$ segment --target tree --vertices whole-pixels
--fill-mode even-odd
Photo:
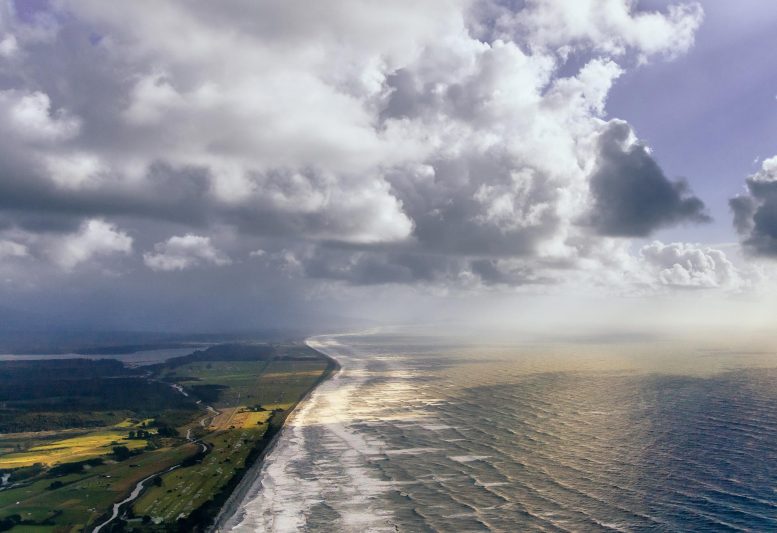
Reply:
[[[163,425],[159,425],[157,434],[161,437],[175,437],[179,436],[179,432],[174,428],[169,426]]]
[[[124,446],[114,446],[112,450],[114,456],[118,461],[122,461],[130,457],[132,454],[128,447]]]

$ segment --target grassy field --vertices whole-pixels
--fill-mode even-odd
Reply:
[[[250,411],[243,408],[229,408],[222,412],[209,427],[210,432],[205,440],[210,449],[210,453],[204,457],[200,463],[190,467],[178,469],[163,475],[161,486],[153,486],[143,494],[132,508],[136,516],[149,515],[155,522],[171,522],[181,515],[188,515],[207,501],[234,476],[237,470],[244,467],[252,447],[264,434],[267,428],[267,422],[272,415],[270,411]]]
[[[217,408],[245,405],[261,405],[266,408],[287,408],[298,400],[322,374],[327,369],[327,363],[324,359],[311,361],[218,361],[203,363],[192,363],[176,368],[175,374],[183,378],[190,377],[197,378],[196,381],[184,379],[178,382],[185,386],[200,385],[220,385],[226,387],[213,405]]]
[[[162,486],[152,487],[138,500],[133,509],[135,516],[149,515],[156,522],[174,522],[179,515],[188,515],[212,498],[215,493],[232,479],[238,469],[243,467],[253,444],[264,434],[267,426],[263,424],[247,428],[222,431],[210,436],[206,440],[212,447],[211,452],[198,464],[190,467],[178,469],[162,476]]]

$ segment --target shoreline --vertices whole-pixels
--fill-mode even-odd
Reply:
[[[286,417],[279,428],[268,443],[246,469],[238,483],[220,509],[213,522],[206,530],[210,533],[225,533],[227,524],[241,512],[239,506],[246,498],[255,484],[260,479],[261,471],[265,463],[265,458],[274,450],[277,443],[286,428],[287,423],[298,411],[322,383],[330,379],[342,370],[342,366],[339,361],[315,348],[308,343],[309,339],[305,339],[305,344],[329,362],[329,366],[326,371],[310,388]]]

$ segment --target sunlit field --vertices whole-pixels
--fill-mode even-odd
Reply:
[[[138,450],[143,448],[148,444],[146,439],[128,439],[128,429],[134,426],[124,426],[123,429],[111,429],[91,432],[81,436],[69,438],[34,447],[27,451],[0,456],[0,469],[8,469],[24,467],[40,464],[51,466],[60,463],[79,461],[110,454],[114,446],[125,446],[130,450]]]

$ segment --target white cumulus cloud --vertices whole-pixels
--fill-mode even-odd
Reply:
[[[129,254],[132,249],[133,238],[118,229],[115,225],[99,219],[92,219],[82,224],[77,232],[58,237],[49,236],[43,239],[45,249],[44,253],[56,264],[65,269],[69,270],[80,264],[88,261],[94,257],[115,254]]]
[[[69,139],[78,133],[81,122],[63,109],[53,110],[49,96],[45,92],[38,91],[12,90],[0,90],[0,120],[6,135],[19,138],[24,141],[39,142],[54,142]]]
[[[527,0],[525,9],[514,12],[505,9],[498,18],[496,27],[508,34],[518,34],[535,47],[548,47],[565,52],[575,49],[592,49],[606,54],[621,55],[634,48],[642,61],[656,54],[672,56],[685,52],[694,42],[695,33],[704,18],[700,2],[691,2],[669,6],[666,13],[643,10],[635,13],[636,2],[632,0]]]
[[[180,236],[174,236],[166,241],[156,244],[153,252],[144,253],[143,258],[146,265],[153,270],[162,271],[170,271],[183,270],[206,264],[221,266],[231,263],[229,258],[212,244],[209,237],[190,234]]]
[[[641,248],[640,255],[656,282],[662,286],[685,288],[713,288],[736,289],[744,287],[746,283],[745,277],[726,256],[722,250],[686,243],[672,243],[666,244],[655,241]]]

